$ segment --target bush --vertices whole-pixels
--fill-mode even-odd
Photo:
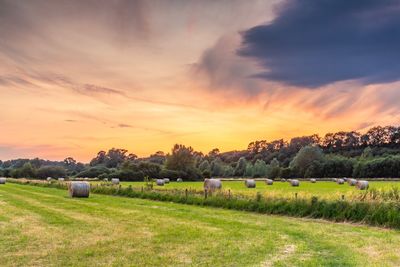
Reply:
[[[46,166],[39,168],[37,171],[37,177],[41,179],[44,179],[48,177],[58,178],[61,177],[65,177],[66,175],[66,171],[63,167],[55,166]]]
[[[113,169],[109,169],[103,166],[97,166],[95,167],[91,167],[83,171],[76,174],[76,177],[84,177],[95,178],[103,174],[109,174],[112,170]]]

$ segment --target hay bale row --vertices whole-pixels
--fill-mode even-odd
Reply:
[[[291,186],[296,187],[298,187],[300,184],[299,180],[294,179],[290,179],[289,182],[291,185]]]
[[[0,179],[0,184],[6,184],[6,178],[2,177]]]
[[[338,179],[336,180],[337,184],[341,185],[344,184],[344,180],[342,179]]]
[[[160,186],[164,186],[165,182],[165,180],[163,179],[157,179],[156,181],[156,185]]]
[[[248,188],[254,188],[256,187],[256,183],[254,179],[246,179],[245,182],[245,186]]]
[[[118,178],[112,178],[111,181],[113,185],[119,185],[120,181]]]
[[[357,180],[355,179],[348,179],[347,182],[350,186],[355,186],[357,184]]]
[[[358,181],[357,180],[356,187],[361,190],[365,190],[369,188],[369,184],[368,181],[362,180]]]
[[[68,189],[70,197],[74,197],[85,198],[89,197],[90,189],[90,185],[88,182],[74,181],[69,183],[68,184]]]
[[[218,179],[211,178],[211,179],[206,178],[204,181],[204,190],[211,191],[213,191],[217,189],[221,189],[222,188],[222,184],[220,180]]]
[[[273,185],[273,180],[271,179],[266,179],[265,183],[268,185]]]

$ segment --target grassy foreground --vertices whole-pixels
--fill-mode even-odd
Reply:
[[[0,246],[2,266],[172,266],[322,266],[400,266],[400,231],[303,219],[297,219],[210,208],[92,194],[89,199],[70,199],[65,190],[20,185],[8,183],[0,186]]]

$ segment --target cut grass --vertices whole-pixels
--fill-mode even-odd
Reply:
[[[70,199],[65,190],[10,184],[0,186],[0,246],[2,266],[172,266],[367,266],[400,266],[400,231],[345,224],[338,224],[306,219],[297,219],[218,209],[93,194],[87,199]]]

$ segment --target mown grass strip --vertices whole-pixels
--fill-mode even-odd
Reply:
[[[400,203],[394,202],[364,201],[360,200],[356,201],[338,200],[320,200],[314,196],[310,199],[280,198],[256,196],[255,198],[229,196],[222,194],[217,194],[206,197],[196,194],[185,195],[179,190],[165,190],[161,191],[137,189],[130,187],[124,187],[96,185],[91,188],[91,193],[146,199],[184,204],[215,207],[268,214],[286,215],[296,217],[320,218],[338,222],[356,222],[363,223],[375,226],[382,226],[400,229]],[[41,181],[27,180],[9,179],[9,182],[46,187],[66,189],[66,183],[45,183]]]

